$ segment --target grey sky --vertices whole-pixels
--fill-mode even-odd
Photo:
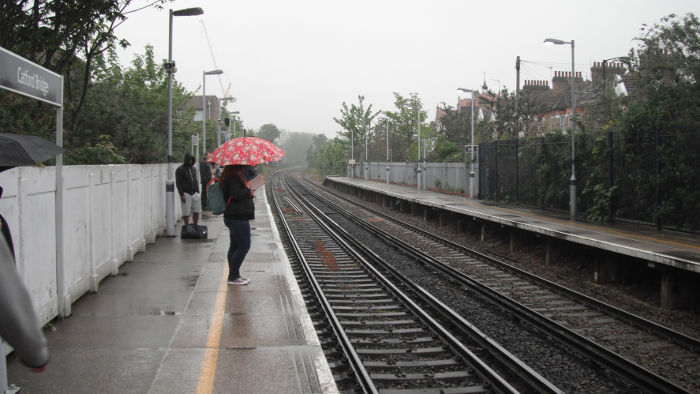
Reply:
[[[239,111],[246,127],[258,128],[270,122],[287,131],[322,133],[332,138],[340,128],[331,118],[340,116],[341,102],[353,103],[360,94],[377,110],[393,110],[393,91],[405,95],[417,92],[432,121],[436,107],[441,101],[454,106],[459,96],[458,87],[479,89],[484,81],[495,91],[499,81],[511,91],[515,89],[515,58],[519,55],[524,62],[521,68],[521,81],[530,79],[549,80],[553,71],[571,71],[571,46],[544,46],[543,39],[551,37],[567,41],[574,40],[576,70],[588,74],[592,62],[627,54],[643,24],[652,24],[670,13],[700,15],[700,2],[693,0],[638,1],[608,0],[589,0],[581,2],[544,1],[370,0],[339,1],[325,0],[186,1],[177,0],[165,7],[175,9],[202,7],[206,13],[199,16],[173,18],[173,57],[179,68],[175,78],[197,94],[201,94],[202,71],[221,68],[224,75],[207,77],[207,93],[222,97],[230,83],[229,94],[239,100],[226,108]],[[129,19],[117,29],[118,36],[131,42],[132,47],[120,53],[125,65],[149,43],[154,46],[157,59],[167,59],[168,29],[168,10],[147,9],[129,15]],[[151,1],[139,0],[131,8],[136,9]]]

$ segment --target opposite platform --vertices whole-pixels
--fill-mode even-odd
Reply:
[[[227,285],[226,253],[229,243],[229,235],[221,217],[205,213],[202,222],[209,227],[209,239],[205,241],[160,237],[132,261],[121,266],[120,275],[103,280],[97,293],[84,296],[73,305],[71,317],[53,323],[54,329],[46,331],[52,358],[45,373],[32,373],[12,356],[8,357],[8,380],[24,393],[299,393],[336,392],[335,384],[281,244],[263,188],[256,195],[256,219],[251,221],[252,247],[240,270],[251,282],[246,286]]]
[[[505,226],[516,228],[550,237],[641,259],[651,262],[700,273],[700,237],[669,231],[659,231],[651,227],[626,225],[605,226],[559,218],[542,211],[520,207],[508,206],[495,202],[478,200],[405,186],[354,178],[328,176],[325,181],[364,190],[421,205],[468,216]]]

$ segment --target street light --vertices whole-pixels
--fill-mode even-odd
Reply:
[[[473,166],[474,156],[474,96],[475,90],[462,88],[458,88],[458,90],[469,93],[471,93],[471,143],[470,149],[471,153],[470,164],[469,192],[470,198],[473,198],[474,192],[474,185],[475,175]]]
[[[571,167],[570,190],[570,219],[575,221],[576,209],[576,187],[575,164],[575,140],[576,118],[575,74],[574,51],[575,46],[574,44],[574,40],[568,41],[559,40],[559,39],[548,38],[544,40],[545,44],[563,45],[568,43],[571,47],[571,65],[572,69],[571,76],[571,90],[572,112],[572,122],[571,145]]]
[[[235,115],[240,114],[240,111],[234,111],[229,114],[234,115],[233,118],[231,119],[231,123],[233,123],[233,136],[235,136],[236,132],[235,127],[236,129],[236,122],[235,124],[236,118],[236,116]],[[231,134],[229,133],[229,129],[227,126],[227,129],[225,137],[225,141],[227,141],[231,138]]]
[[[420,125],[420,110],[417,102],[415,107],[416,111],[417,127],[417,189],[420,190],[422,189],[422,172],[420,158],[421,160],[421,149],[420,144],[421,146]]]
[[[203,120],[202,144],[203,159],[205,159],[206,151],[206,119],[207,115],[206,110],[206,96],[205,83],[207,75],[218,75],[223,74],[223,70],[218,69],[210,71],[203,71],[203,105],[202,109],[203,117],[202,122]],[[196,162],[199,163],[199,161]]]
[[[352,127],[351,130],[351,159],[350,163],[351,167],[351,178],[354,178],[354,169],[355,165],[354,152],[354,127]]]
[[[220,128],[221,122],[221,111],[220,110],[219,115],[219,119],[217,122],[218,129],[217,130],[217,136],[216,134],[217,140],[217,147],[221,145],[220,136],[221,138],[221,132]],[[233,96],[228,96],[221,99],[222,102],[224,107],[228,101],[230,101],[235,102],[236,100]]]
[[[368,142],[369,128],[369,121],[365,126],[365,157],[364,172],[364,176],[365,180],[368,180],[369,176],[368,172],[369,172],[368,150]]]
[[[166,185],[166,236],[175,236],[174,225],[174,177],[172,148],[172,74],[176,71],[175,64],[172,59],[172,43],[173,21],[173,16],[189,16],[200,15],[204,13],[203,9],[198,7],[172,11],[172,9],[169,10],[169,44],[168,61],[165,65],[166,72],[168,73],[168,163]]]
[[[389,184],[390,182],[390,176],[389,155],[389,118],[383,118],[379,120],[383,120],[386,124],[386,183]]]

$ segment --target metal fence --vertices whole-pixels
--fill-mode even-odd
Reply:
[[[696,232],[700,229],[700,138],[700,133],[674,134],[657,133],[650,135],[636,134],[624,135],[618,132],[580,134],[576,136],[577,215],[597,221],[628,221],[687,231]],[[569,183],[571,175],[571,136],[555,135],[539,138],[489,142],[479,144],[479,198],[511,202],[547,209],[566,211],[569,207]]]

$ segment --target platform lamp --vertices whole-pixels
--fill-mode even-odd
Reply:
[[[576,187],[575,164],[575,141],[576,119],[576,99],[575,76],[574,49],[575,48],[574,41],[575,40],[567,41],[551,38],[546,38],[543,43],[550,45],[563,45],[567,44],[571,46],[571,90],[572,112],[571,153],[571,167],[570,190],[570,219],[575,221],[576,209]]]
[[[220,116],[218,122],[219,128],[217,131],[217,147],[221,145],[221,143],[220,138],[222,133],[220,129],[221,121]],[[227,101],[236,102],[235,98],[231,96],[228,96],[221,99],[222,103],[223,101],[223,105],[225,108]],[[220,110],[219,115],[221,115],[221,111]]]
[[[474,101],[475,97],[474,96],[475,90],[472,89],[458,88],[458,90],[469,93],[471,93],[471,133],[470,150],[471,154],[470,163],[469,191],[470,198],[473,198],[474,194],[474,186],[475,176],[473,163],[474,159]]]
[[[202,94],[203,92],[203,105],[202,109],[203,113],[203,120],[202,118],[203,123],[202,142],[202,153],[204,158],[206,154],[206,120],[207,116],[206,105],[206,91],[205,84],[207,75],[218,75],[223,74],[223,70],[218,69],[210,71],[204,71],[203,74],[203,86],[202,84],[203,89]],[[197,160],[197,165],[199,162]]]
[[[235,138],[236,132],[236,115],[240,114],[240,111],[233,111],[229,114],[233,115],[232,120],[231,118],[231,123],[233,123],[233,135]],[[228,141],[231,137],[231,133],[230,135],[229,130],[227,127],[227,133],[225,136],[225,141]]]
[[[178,10],[169,9],[169,37],[168,62],[164,65],[168,76],[168,163],[166,185],[166,236],[175,236],[174,225],[174,206],[175,202],[174,197],[174,176],[172,150],[172,74],[176,72],[175,64],[172,58],[172,43],[173,21],[173,16],[192,16],[204,14],[203,8],[198,7]]]

